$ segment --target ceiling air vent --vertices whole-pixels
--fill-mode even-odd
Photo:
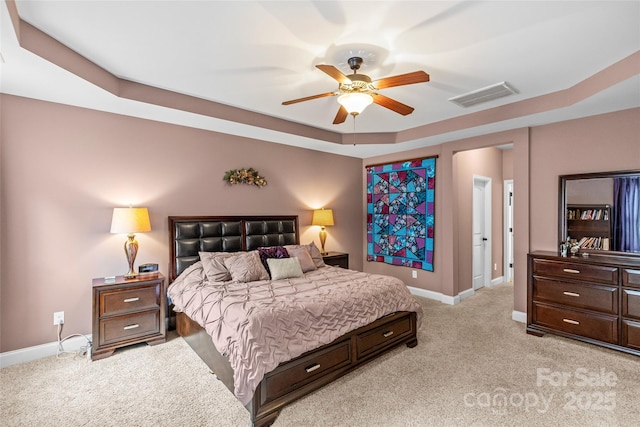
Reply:
[[[450,98],[448,100],[462,107],[468,107],[517,93],[519,93],[506,82],[501,82],[493,85]]]

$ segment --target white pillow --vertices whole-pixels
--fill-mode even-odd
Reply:
[[[271,279],[274,280],[302,277],[303,273],[298,258],[293,257],[291,258],[268,258],[267,261],[271,274]]]

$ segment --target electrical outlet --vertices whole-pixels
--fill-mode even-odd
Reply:
[[[416,279],[417,277],[417,272],[416,270],[412,270],[412,278]]]
[[[56,326],[60,324],[64,324],[64,311],[59,311],[61,312],[54,312],[53,315],[53,325]]]

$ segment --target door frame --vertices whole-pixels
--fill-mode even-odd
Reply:
[[[473,259],[473,226],[477,213],[475,207],[475,191],[476,183],[481,184],[484,188],[484,198],[483,202],[484,216],[484,234],[486,238],[484,249],[483,287],[490,287],[492,272],[491,266],[492,256],[492,230],[491,226],[492,218],[492,194],[491,190],[492,184],[492,178],[473,174],[472,186],[472,225],[471,229],[472,247],[472,289],[479,289],[482,287],[476,287],[473,278],[474,277],[473,266],[475,263]]]
[[[514,239],[509,240],[509,234],[513,232],[513,218],[514,206],[513,202],[514,198],[514,186],[513,179],[504,180],[504,202],[504,212],[503,221],[504,227],[503,234],[504,238],[503,249],[504,258],[503,263],[503,276],[505,282],[513,282],[513,265],[509,266],[514,263],[514,248],[515,244]]]

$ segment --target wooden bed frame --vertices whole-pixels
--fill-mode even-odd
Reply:
[[[403,344],[413,348],[417,345],[416,312],[397,312],[377,320],[370,324],[349,333],[324,346],[281,364],[274,370],[266,374],[258,386],[252,399],[246,406],[250,414],[252,426],[258,427],[269,426],[274,422],[283,407],[340,377],[393,348]],[[198,252],[253,250],[261,246],[299,244],[298,217],[292,216],[169,216],[170,252],[169,284],[187,267],[199,259]],[[233,372],[229,361],[217,351],[211,338],[205,330],[183,313],[175,313],[170,310],[177,331],[233,394],[234,389]]]

